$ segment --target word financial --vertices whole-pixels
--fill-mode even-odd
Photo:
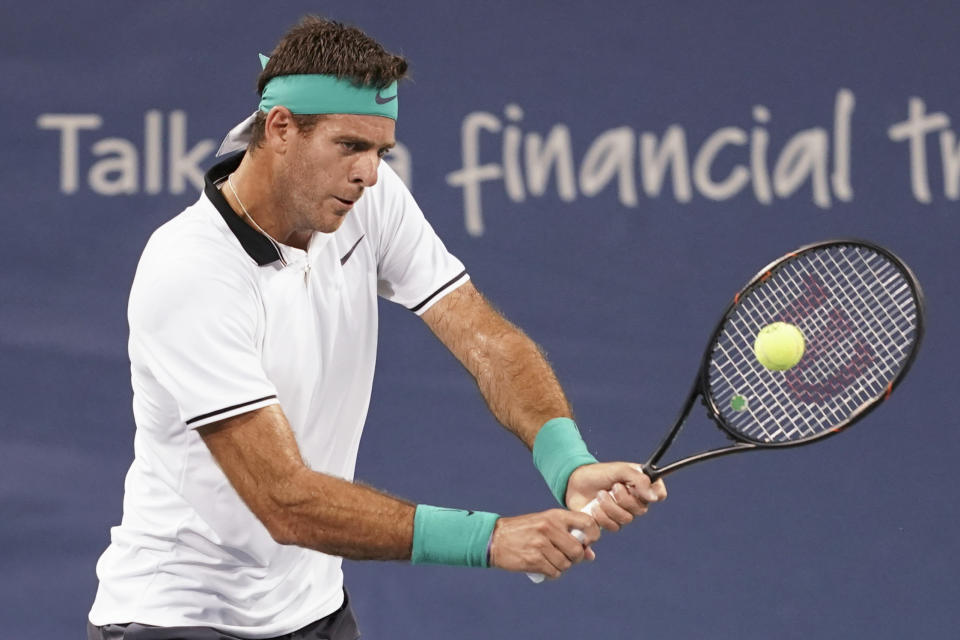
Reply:
[[[522,108],[512,103],[503,111],[507,124],[490,112],[478,111],[468,114],[461,125],[461,168],[447,175],[446,183],[463,191],[465,229],[476,237],[485,231],[480,185],[486,182],[501,183],[508,198],[514,202],[545,195],[552,178],[559,199],[572,203],[578,196],[593,197],[614,183],[619,202],[626,207],[639,206],[637,175],[646,198],[659,198],[669,177],[675,201],[689,203],[696,194],[708,200],[723,201],[750,190],[757,202],[768,206],[776,198],[787,199],[809,184],[811,201],[819,208],[829,209],[835,200],[848,203],[854,196],[851,180],[851,122],[856,100],[850,89],[840,89],[835,96],[832,130],[818,126],[795,132],[777,152],[770,148],[770,110],[761,104],[752,108],[753,125],[749,130],[731,125],[711,132],[698,146],[691,146],[684,128],[673,123],[661,135],[625,126],[606,130],[592,141],[576,168],[570,130],[564,123],[554,125],[546,135],[521,130]],[[948,200],[960,200],[960,149],[946,113],[927,113],[924,101],[915,97],[910,100],[907,119],[890,126],[886,134],[890,141],[908,144],[911,193],[918,202],[929,203],[933,201],[928,177],[926,138],[938,132],[944,195]],[[481,133],[500,134],[499,162],[481,163]]]
[[[660,138],[653,132],[636,132],[628,126],[609,129],[591,142],[576,172],[570,130],[565,124],[555,124],[545,137],[536,132],[523,133],[517,124],[523,117],[522,109],[513,103],[505,107],[506,127],[497,116],[487,112],[473,112],[464,119],[461,130],[462,168],[447,175],[447,184],[463,189],[466,229],[473,235],[482,235],[484,228],[480,184],[486,181],[502,181],[507,195],[514,202],[523,202],[527,196],[544,196],[552,173],[559,198],[567,203],[576,199],[578,186],[581,194],[591,198],[615,181],[619,203],[630,208],[638,206],[637,171],[646,197],[659,197],[669,172],[676,201],[691,202],[694,188],[701,197],[717,201],[732,198],[750,185],[757,200],[767,205],[776,197],[787,198],[810,181],[813,201],[821,208],[831,207],[831,195],[844,202],[853,198],[850,182],[850,123],[855,101],[851,91],[839,90],[834,107],[833,148],[833,171],[829,178],[831,136],[826,129],[817,127],[798,132],[782,148],[771,171],[768,162],[769,133],[764,126],[772,119],[766,106],[755,106],[752,114],[756,124],[749,132],[739,127],[723,127],[711,133],[696,150],[690,149],[684,128],[676,124],[669,126]],[[480,132],[502,133],[501,163],[480,164]],[[717,176],[715,165],[727,147],[745,147],[739,154],[743,162],[725,170],[725,175]]]

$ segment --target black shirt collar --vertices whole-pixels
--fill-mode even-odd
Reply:
[[[221,215],[248,255],[261,266],[283,259],[277,247],[270,239],[254,229],[235,213],[226,200],[217,185],[222,182],[233,172],[238,168],[245,152],[241,152],[228,157],[212,167],[205,175],[205,194]]]

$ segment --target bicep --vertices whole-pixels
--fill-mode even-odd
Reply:
[[[197,431],[234,488],[246,504],[272,534],[276,533],[279,519],[282,513],[286,491],[295,485],[300,474],[309,471],[302,459],[294,434],[279,405],[271,405],[198,428]]]

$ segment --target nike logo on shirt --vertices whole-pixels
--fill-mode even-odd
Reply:
[[[344,265],[351,256],[359,244],[361,240],[366,236],[363,233],[345,255],[340,258],[341,265]]]

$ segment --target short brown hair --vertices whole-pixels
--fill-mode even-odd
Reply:
[[[406,76],[408,65],[403,57],[387,52],[381,45],[358,28],[313,15],[307,15],[280,39],[257,80],[257,93],[261,96],[268,81],[277,76],[300,74],[320,74],[333,75],[340,79],[348,79],[359,85],[384,88]],[[252,136],[248,149],[258,148],[263,141],[266,113],[258,112],[252,131]],[[298,114],[293,117],[299,129],[307,135],[323,116]]]

